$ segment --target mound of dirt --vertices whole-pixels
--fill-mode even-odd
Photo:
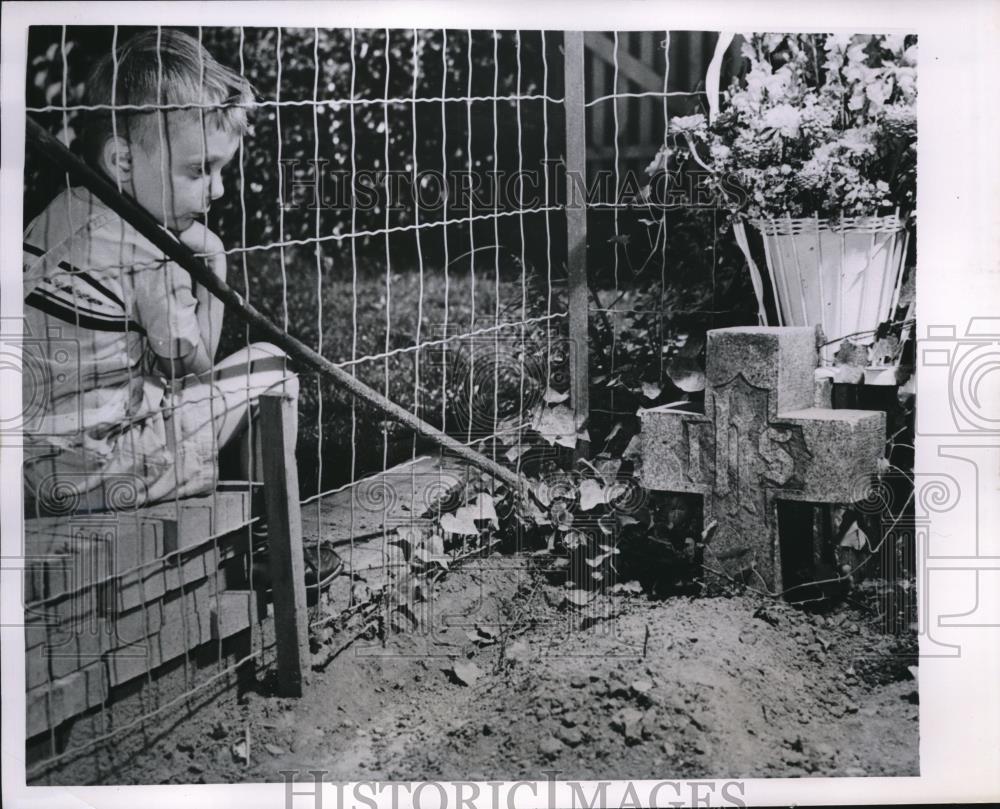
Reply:
[[[280,770],[326,770],[327,780],[544,779],[555,770],[558,779],[918,775],[918,708],[914,678],[916,638],[885,635],[871,617],[846,606],[826,615],[811,615],[788,605],[747,597],[648,600],[642,596],[601,596],[582,608],[565,603],[564,592],[529,570],[523,559],[496,556],[472,562],[439,583],[415,630],[388,635],[385,641],[358,641],[317,673],[301,701],[249,692],[201,712],[129,764],[126,779],[135,783],[281,781]],[[242,745],[251,740],[248,762]]]

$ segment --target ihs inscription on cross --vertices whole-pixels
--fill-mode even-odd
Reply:
[[[642,481],[647,488],[662,491],[695,493],[704,496],[704,522],[717,521],[717,528],[705,551],[705,565],[738,577],[750,576],[775,591],[783,589],[776,502],[790,500],[817,503],[846,503],[862,497],[884,451],[885,413],[814,406],[814,372],[818,359],[815,330],[808,328],[745,327],[713,330],[708,333],[704,413],[694,413],[668,406],[642,411]]]

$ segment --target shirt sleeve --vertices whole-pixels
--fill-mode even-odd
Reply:
[[[135,319],[145,330],[150,347],[157,356],[169,359],[187,356],[201,341],[197,312],[197,301],[193,293],[191,276],[173,261],[165,260],[153,266],[136,268],[135,277]]]
[[[170,260],[147,239],[116,217],[95,234],[94,245],[109,267],[117,267],[130,316],[145,332],[151,350],[160,358],[175,359],[189,355],[194,348],[201,344],[201,330],[198,323],[198,302],[194,295],[190,275],[178,264]]]

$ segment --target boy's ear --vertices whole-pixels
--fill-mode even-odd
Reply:
[[[106,174],[113,180],[117,180],[123,183],[130,182],[132,173],[132,159],[131,148],[123,137],[111,137],[105,142],[102,152],[102,163]]]

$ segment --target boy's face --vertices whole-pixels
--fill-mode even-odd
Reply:
[[[239,145],[239,134],[227,132],[207,121],[196,111],[174,111],[164,115],[162,131],[155,119],[144,122],[146,128],[141,137],[132,140],[132,190],[137,202],[160,223],[176,233],[183,232],[207,212],[212,201],[222,196],[224,190],[221,174],[223,167],[234,157]]]

